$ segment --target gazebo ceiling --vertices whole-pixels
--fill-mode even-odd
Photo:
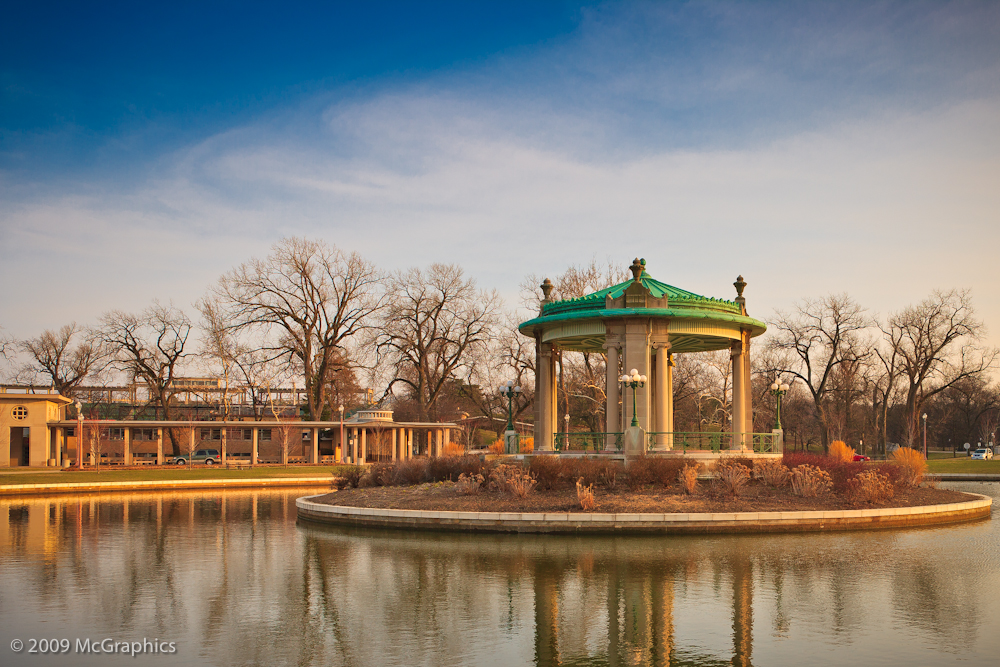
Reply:
[[[676,353],[710,351],[728,348],[733,340],[740,340],[740,329],[749,329],[753,337],[766,331],[766,323],[746,316],[741,296],[735,302],[702,296],[655,280],[645,272],[645,260],[636,260],[632,265],[633,279],[579,298],[543,301],[539,316],[519,324],[519,332],[531,337],[540,331],[542,342],[556,342],[563,349],[587,352],[603,352],[607,322],[635,318],[662,320],[666,322],[672,351]],[[741,295],[745,283],[741,277],[734,284]],[[547,298],[552,286],[547,281],[543,285]]]

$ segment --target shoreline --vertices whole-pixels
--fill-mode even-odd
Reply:
[[[43,484],[0,485],[0,497],[31,495],[87,493],[117,491],[146,491],[192,489],[221,488],[271,487],[318,486],[332,484],[330,475],[321,477],[311,477],[299,476],[260,478],[226,478],[183,480],[141,480],[110,482],[78,482]]]
[[[757,512],[681,513],[517,512],[477,512],[389,509],[343,506],[314,502],[319,496],[308,496],[295,500],[299,520],[324,524],[440,531],[525,533],[565,533],[666,534],[772,533],[868,530],[960,523],[990,518],[993,498],[979,494],[968,493],[973,499],[964,502],[874,509]]]

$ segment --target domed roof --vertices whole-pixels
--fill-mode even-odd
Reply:
[[[523,335],[534,336],[539,329],[545,331],[544,340],[559,340],[562,348],[586,351],[599,349],[604,335],[596,336],[595,321],[634,317],[666,319],[676,323],[669,328],[681,330],[680,321],[687,321],[684,350],[675,345],[675,351],[700,351],[725,348],[732,337],[730,332],[748,328],[754,337],[766,331],[766,324],[747,315],[741,289],[746,285],[741,275],[735,284],[740,296],[734,301],[703,296],[662,282],[651,277],[645,270],[645,260],[636,259],[630,268],[635,278],[581,297],[557,300],[543,300],[538,317],[522,322],[518,328]],[[701,320],[703,329],[707,319],[728,332],[704,330],[704,334],[692,336],[691,322]],[[603,331],[604,324],[600,321],[599,328]],[[585,324],[588,320],[592,323],[588,328]],[[544,287],[551,289],[549,282]]]

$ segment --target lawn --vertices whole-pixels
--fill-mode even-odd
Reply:
[[[123,470],[105,469],[98,472],[88,469],[83,471],[71,470],[58,470],[31,472],[0,472],[0,485],[40,484],[51,483],[146,481],[222,479],[239,479],[331,476],[339,467],[333,466],[258,467],[251,469],[226,469],[201,465],[189,468],[182,466],[175,466],[153,469],[138,469]]]
[[[1000,474],[1000,459],[996,459],[987,461],[976,460],[972,460],[968,457],[960,457],[958,458],[936,459],[933,458],[928,461],[928,471],[934,473],[969,473],[992,474]]]

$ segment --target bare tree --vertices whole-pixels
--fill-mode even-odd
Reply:
[[[470,355],[468,382],[465,396],[483,416],[488,418],[487,428],[500,437],[505,427],[508,407],[508,397],[500,392],[500,387],[509,381],[521,388],[521,392],[511,396],[511,410],[514,421],[518,420],[524,412],[530,409],[534,399],[534,340],[519,334],[516,328],[518,319],[514,313],[504,313],[504,321],[497,336],[487,341],[477,354]]]
[[[102,316],[102,324],[96,335],[112,356],[112,363],[119,370],[126,373],[134,383],[143,382],[147,387],[151,398],[161,410],[165,420],[172,420],[174,416],[172,401],[175,392],[174,382],[183,363],[190,353],[185,350],[192,327],[188,318],[180,309],[155,303],[140,314],[130,314],[115,310]],[[174,451],[178,451],[178,443],[171,429],[170,434]]]
[[[820,299],[803,301],[792,314],[777,313],[774,336],[769,340],[773,350],[789,352],[788,363],[781,367],[766,370],[790,374],[802,381],[812,396],[815,413],[820,427],[821,441],[824,450],[828,450],[830,428],[829,401],[833,387],[832,379],[835,371],[840,365],[857,363],[869,354],[859,335],[869,326],[869,320],[864,309],[846,294],[828,296]]]
[[[992,369],[998,355],[998,349],[980,348],[977,344],[985,334],[985,325],[975,318],[969,290],[937,291],[918,305],[909,307],[891,316],[882,330],[896,370],[905,387],[905,412],[904,437],[908,445],[914,445],[919,429],[919,416],[927,400],[966,378],[983,375]]]
[[[390,378],[386,390],[387,396],[396,385],[404,385],[415,401],[420,421],[428,420],[446,387],[468,373],[474,352],[480,350],[495,335],[501,299],[495,292],[477,291],[474,279],[466,279],[461,268],[455,265],[433,264],[426,272],[416,268],[394,274],[389,281],[390,302],[376,341],[380,363],[388,365]]]
[[[381,275],[375,266],[355,253],[347,254],[322,242],[289,237],[276,244],[267,258],[250,260],[223,276],[212,292],[220,307],[219,315],[232,332],[259,331],[267,336],[260,346],[268,360],[282,360],[303,374],[308,401],[310,419],[317,420],[332,407],[328,393],[330,376],[347,362],[346,342],[374,323],[372,318],[382,309],[384,299],[380,283]]]
[[[46,330],[36,338],[22,340],[17,343],[17,348],[27,354],[31,360],[28,370],[31,374],[41,374],[47,378],[49,384],[61,394],[70,397],[74,396],[74,391],[96,368],[105,355],[100,346],[93,341],[83,340],[73,344],[75,339],[81,339],[84,332],[74,323],[62,327],[57,331]]]

